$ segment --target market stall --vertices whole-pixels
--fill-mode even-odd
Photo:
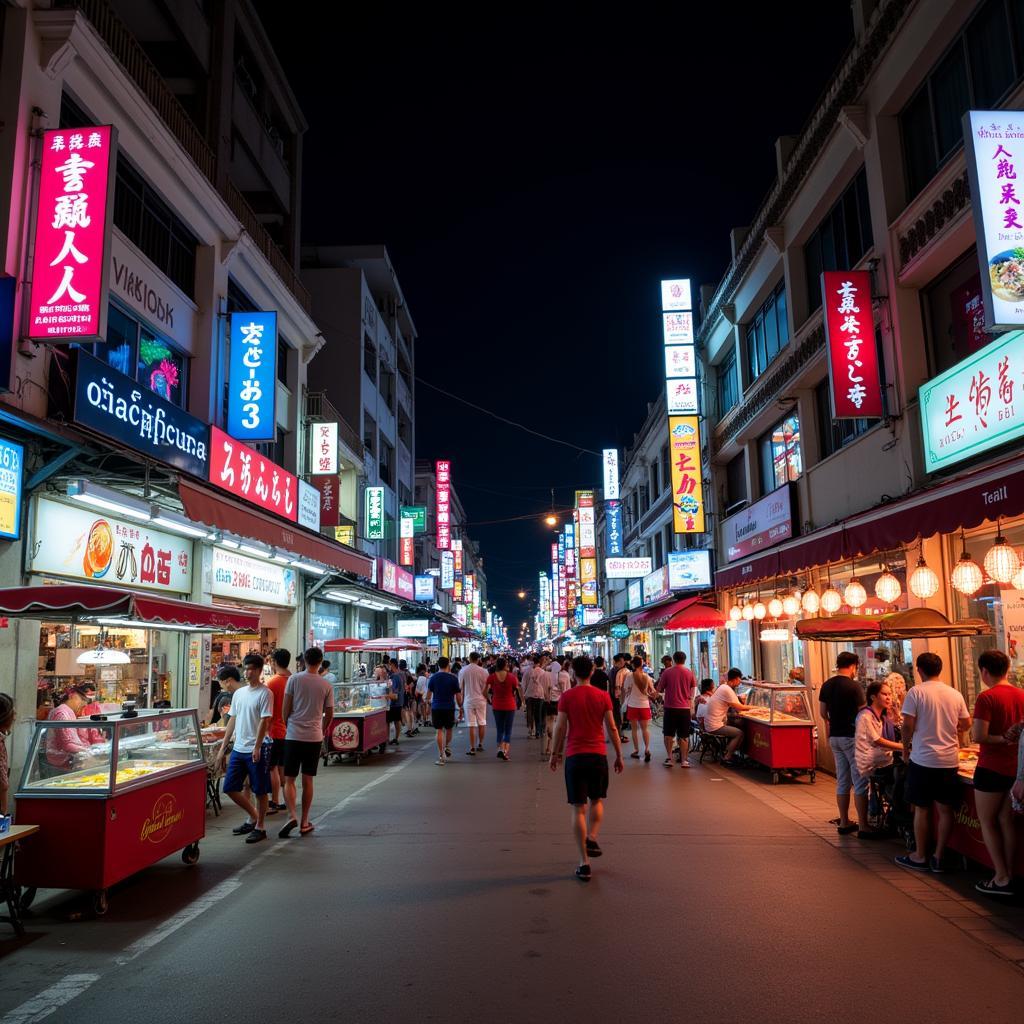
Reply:
[[[813,784],[816,776],[816,729],[813,722],[807,688],[802,685],[752,682],[746,692],[747,709],[738,713],[737,717],[745,735],[743,753],[749,758],[770,770],[773,783],[778,783],[783,773],[792,776],[807,774]]]
[[[205,834],[206,764],[201,746],[197,711],[193,710],[128,711],[90,717],[71,724],[60,720],[35,722],[35,731],[16,797],[19,816],[41,826],[41,833],[28,839],[16,865],[16,882],[30,891],[21,903],[27,906],[36,887],[85,889],[93,891],[93,907],[98,916],[107,912],[109,887],[178,851],[189,866],[199,859],[199,841]]]

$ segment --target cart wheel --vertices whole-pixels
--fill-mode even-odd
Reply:
[[[777,771],[772,771],[771,776],[771,783],[776,786],[780,780],[780,773]]]
[[[27,911],[32,904],[37,892],[37,887],[29,887],[23,889],[20,896],[19,905],[21,911]]]
[[[199,842],[194,842],[182,850],[181,857],[184,864],[191,866],[197,863],[200,857]]]
[[[98,917],[105,916],[109,908],[107,892],[105,889],[95,890],[93,894],[92,904],[94,915]]]
[[[812,770],[809,775],[809,779],[812,784],[815,783],[816,777],[816,771]]]

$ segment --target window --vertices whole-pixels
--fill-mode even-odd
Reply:
[[[986,0],[928,77],[918,92],[899,115],[909,197],[916,196],[941,167],[962,145],[961,119],[966,110],[996,107],[1024,74],[1024,14],[1018,1]]]
[[[377,427],[375,422],[371,416],[364,411],[363,430],[363,442],[365,447],[371,456],[374,457],[377,451]]]
[[[653,461],[649,468],[649,492],[651,496],[651,503],[653,504],[657,501],[657,497],[660,493],[658,477],[659,471],[659,462]]]
[[[734,348],[718,368],[717,377],[718,417],[722,417],[739,402],[739,391],[736,356]]]
[[[412,421],[403,407],[398,410],[397,424],[398,438],[408,449],[412,450]]]
[[[862,168],[804,246],[805,265],[808,294],[808,312],[812,313],[821,306],[821,272],[826,271],[851,269],[857,265],[873,244],[865,169]]]
[[[662,449],[661,458],[662,489],[666,490],[671,490],[671,475],[670,452],[669,445],[666,443]]]
[[[108,308],[107,341],[105,345],[97,343],[94,349],[95,355],[109,364],[112,368],[133,379],[135,378],[136,362],[136,347],[138,339],[139,323],[112,304]]]
[[[277,379],[286,387],[288,387],[288,360],[290,347],[284,339],[279,336],[278,341],[277,364]]]
[[[653,563],[655,567],[660,567],[664,565],[665,561],[663,543],[663,538],[660,531],[653,537],[653,548],[654,552],[653,559]]]
[[[781,421],[761,438],[759,445],[761,455],[762,493],[767,494],[790,481],[795,481],[802,472],[799,423],[797,415],[792,414]]]
[[[380,369],[379,382],[379,389],[386,405],[389,410],[393,410],[395,402],[395,375],[393,371],[382,365]]]
[[[364,357],[363,361],[365,373],[376,386],[377,380],[377,353],[373,342],[368,334],[364,333]]]
[[[726,512],[734,506],[746,501],[748,497],[747,492],[746,475],[745,452],[740,451],[726,466]]]
[[[381,481],[388,486],[394,488],[395,484],[395,458],[394,449],[387,441],[382,438],[380,442],[380,449],[379,472]]]
[[[950,368],[990,342],[992,338],[985,329],[981,281],[976,251],[974,246],[922,292],[927,316],[927,335],[931,373],[936,375]]]
[[[834,420],[832,416],[829,378],[827,377],[816,386],[815,393],[821,451],[819,456],[823,459],[834,453],[864,433],[880,421],[876,419],[863,418]]]
[[[767,367],[785,346],[789,339],[785,285],[782,281],[758,311],[746,329],[749,381],[753,382]]]

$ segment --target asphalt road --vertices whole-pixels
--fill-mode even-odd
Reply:
[[[458,736],[454,763],[436,768],[431,737],[420,735],[393,754],[356,766],[321,767],[317,814],[327,812],[312,837],[247,846],[229,834],[239,818],[233,808],[210,823],[199,866],[187,870],[175,856],[112,890],[108,917],[94,921],[80,896],[42,892],[20,943],[0,923],[0,1023],[122,1021],[162,1022],[261,1020],[295,1013],[353,1024],[385,1020],[522,1022],[620,1018],[859,1022],[879,1016],[910,1023],[1019,1018],[1024,1000],[1024,972],[922,904],[709,767],[684,770],[627,760],[625,775],[613,779],[599,859],[589,886],[574,879],[575,856],[561,774],[553,776],[519,726],[510,763],[464,756],[465,738]]]

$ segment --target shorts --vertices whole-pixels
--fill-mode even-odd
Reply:
[[[272,739],[272,741],[269,764],[270,768],[283,767],[284,761],[285,739]]]
[[[296,778],[300,773],[305,776],[316,776],[322,749],[322,741],[303,741],[286,739],[284,754],[284,775],[288,778]]]
[[[627,707],[627,720],[631,722],[636,721],[649,721],[652,717],[651,707],[647,707]]]
[[[402,712],[402,707],[391,705],[386,709],[386,721],[389,723],[396,723],[401,722]]]
[[[691,713],[689,709],[683,708],[665,708],[662,731],[664,736],[673,736],[680,739],[688,739],[691,732]]]
[[[1015,776],[1005,775],[987,768],[976,767],[973,779],[973,786],[976,791],[991,793],[1008,793],[1016,781]]]
[[[558,713],[558,701],[554,702],[544,702],[544,712],[545,718],[552,717],[556,717]]]
[[[587,754],[575,754],[566,758],[564,768],[568,802],[576,807],[589,801],[603,800],[607,796],[609,773],[607,757],[602,754]]]
[[[245,781],[249,781],[250,788],[254,796],[262,796],[271,793],[269,755],[270,757],[270,744],[264,742],[259,760],[254,762],[251,753],[231,752],[223,783],[223,793],[236,793],[242,791]]]
[[[487,723],[487,706],[486,702],[465,704],[465,717],[470,727],[484,727]]]
[[[918,765],[911,758],[908,767],[904,793],[905,799],[916,807],[929,807],[935,802],[948,806],[956,806],[961,800],[961,784],[956,767],[937,768]]]
[[[436,730],[447,729],[453,729],[455,725],[455,709],[450,709],[432,708],[431,713],[431,721],[432,725]]]
[[[856,765],[855,756],[855,741],[853,737],[830,737],[829,744],[834,757],[836,769],[836,795],[848,795],[852,791],[859,796],[867,793],[868,785],[868,778],[860,773]]]

